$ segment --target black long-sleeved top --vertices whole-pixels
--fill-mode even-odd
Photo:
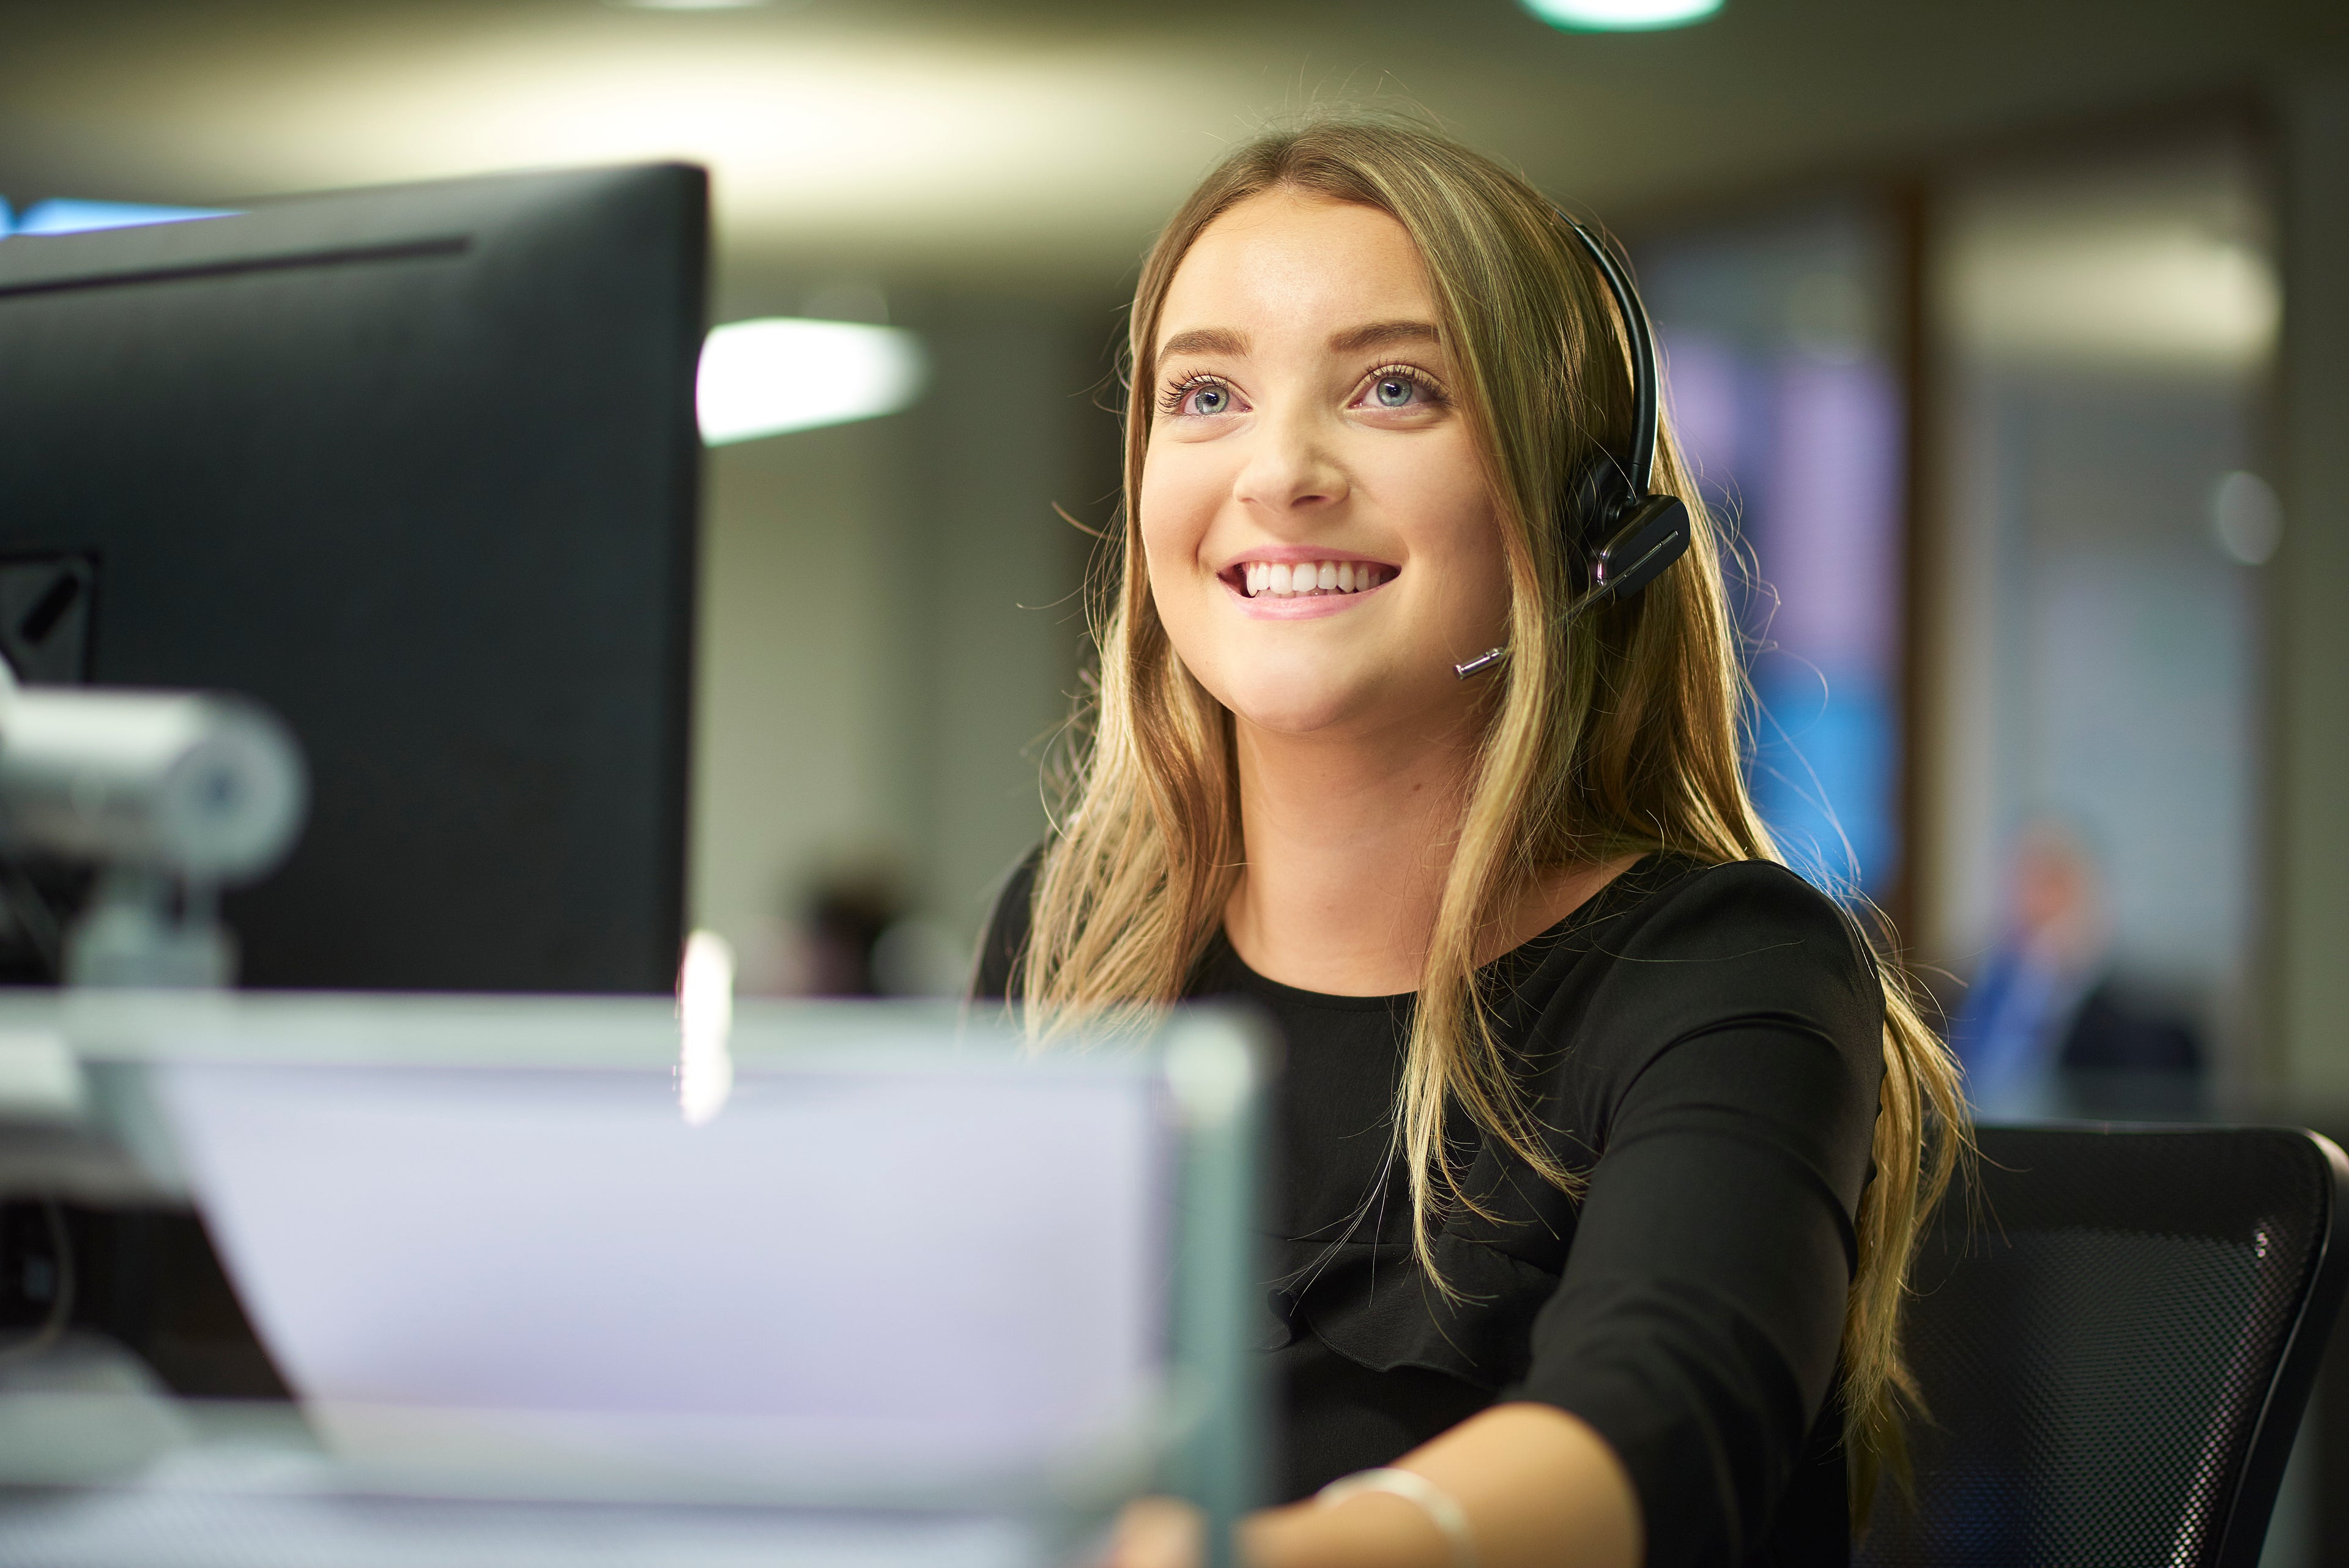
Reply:
[[[1710,867],[1651,856],[1558,925],[1485,970],[1500,1030],[1558,1161],[1588,1179],[1578,1202],[1541,1180],[1454,1115],[1451,1135],[1471,1157],[1465,1183],[1496,1216],[1447,1218],[1433,1242],[1440,1267],[1464,1301],[1445,1303],[1412,1261],[1407,1181],[1390,1154],[1392,1102],[1413,997],[1358,998],[1309,993],[1256,975],[1218,935],[1185,994],[1244,999],[1271,1015],[1287,1046],[1275,1099],[1269,1347],[1282,1392],[1284,1495],[1303,1496],[1340,1474],[1389,1461],[1498,1399],[1543,1400],[1580,1417],[1606,1438],[1634,1480],[1651,1565],[1847,1564],[1850,1556],[1837,1378],[1840,1323],[1857,1255],[1853,1214],[1867,1177],[1880,1076],[1883,1000],[1873,962],[1848,917],[1789,871],[1760,862]],[[1028,925],[1032,873],[1025,868],[1005,890],[980,959],[978,993],[1006,995]]]

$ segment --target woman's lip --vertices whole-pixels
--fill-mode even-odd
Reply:
[[[1359,605],[1390,587],[1394,580],[1391,576],[1373,587],[1348,592],[1283,596],[1267,594],[1251,597],[1227,578],[1219,578],[1231,598],[1252,618],[1280,620],[1315,618],[1342,612]]]

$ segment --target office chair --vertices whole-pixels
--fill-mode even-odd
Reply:
[[[1980,1128],[1981,1163],[1971,1184],[1951,1194],[1920,1251],[1907,1346],[1928,1410],[1910,1428],[1914,1501],[1886,1479],[1855,1561],[1870,1568],[2253,1568],[2319,1360],[2349,1281],[2349,1159],[2315,1133],[2281,1128]]]

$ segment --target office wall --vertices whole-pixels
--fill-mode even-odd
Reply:
[[[1001,302],[959,307],[933,332],[934,389],[915,421],[924,485],[915,531],[927,597],[913,628],[926,706],[918,721],[922,903],[942,928],[962,938],[976,937],[999,879],[1045,830],[1040,772],[1047,742],[1066,722],[1085,638],[1080,580],[1094,541],[1055,512],[1055,506],[1096,527],[1108,521],[1116,478],[1118,425],[1093,400],[1108,365],[1103,350],[1116,320],[1110,310]]]
[[[915,558],[908,525],[916,494],[902,455],[912,441],[910,414],[715,449],[706,463],[692,790],[689,906],[694,925],[719,931],[737,946],[756,983],[771,981],[793,887],[827,859],[905,856],[919,813],[909,711],[916,673],[902,632],[899,595]]]
[[[689,898],[695,922],[734,942],[752,988],[789,986],[792,922],[809,891],[827,877],[892,878],[929,935],[932,983],[949,979],[982,925],[993,887],[1045,827],[1038,784],[1041,744],[1067,714],[1083,638],[1077,590],[1091,539],[1055,514],[1055,504],[1098,523],[1115,479],[1115,424],[1092,400],[1113,317],[1108,309],[999,297],[903,306],[897,318],[921,334],[931,358],[926,393],[902,414],[715,449],[707,468]]]
[[[2349,72],[2298,80],[2283,96],[2286,205],[2283,361],[2285,531],[2274,576],[2276,695],[2271,814],[2270,988],[2277,1067],[2292,1099],[2304,1105],[2349,1106]]]

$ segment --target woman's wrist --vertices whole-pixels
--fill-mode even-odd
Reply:
[[[1642,1559],[1642,1525],[1636,1491],[1614,1450],[1582,1419],[1547,1404],[1516,1401],[1490,1407],[1402,1458],[1399,1466],[1452,1501],[1470,1528],[1470,1549],[1481,1568],[1634,1568]],[[1454,1541],[1427,1507],[1398,1492],[1421,1490],[1411,1481],[1349,1488],[1341,1504],[1324,1506],[1313,1498],[1252,1516],[1241,1529],[1241,1560],[1251,1568],[1455,1568]]]
[[[1369,1490],[1346,1499],[1342,1505],[1324,1505],[1314,1498],[1258,1512],[1241,1523],[1240,1559],[1249,1568],[1454,1568],[1450,1542],[1424,1509],[1392,1492]]]
[[[1360,1498],[1378,1495],[1393,1496],[1419,1509],[1444,1537],[1448,1550],[1449,1568],[1479,1568],[1474,1535],[1466,1511],[1448,1491],[1414,1471],[1394,1467],[1380,1467],[1347,1474],[1321,1489],[1314,1500],[1318,1508],[1330,1509]]]

